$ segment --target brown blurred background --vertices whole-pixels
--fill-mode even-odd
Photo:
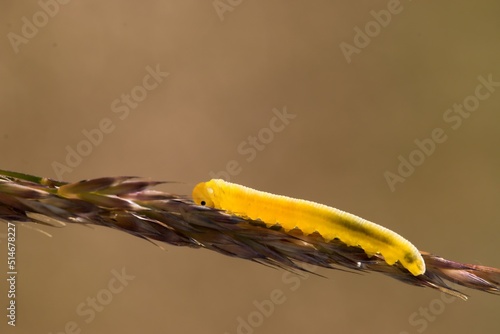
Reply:
[[[455,130],[442,118],[447,109],[474,94],[480,75],[500,81],[498,3],[494,1],[475,3],[402,1],[388,24],[373,33],[369,45],[352,54],[349,64],[341,50],[340,43],[354,44],[355,27],[362,29],[375,17],[369,12],[387,10],[389,1],[335,2],[243,1],[159,1],[153,2],[75,1],[56,7],[52,1],[42,2],[53,17],[43,14],[43,6],[35,1],[2,1],[0,5],[1,26],[0,69],[0,168],[56,178],[53,162],[66,163],[67,147],[84,149],[84,132],[97,128],[104,118],[113,129],[71,170],[61,175],[67,181],[110,175],[136,175],[183,183],[163,186],[159,189],[188,195],[194,183],[211,178],[211,172],[224,171],[228,162],[235,160],[240,168],[230,180],[255,188],[321,202],[347,210],[395,230],[414,242],[418,247],[454,260],[499,267],[500,134],[500,86]],[[67,227],[62,229],[42,228],[53,235],[52,239],[28,228],[18,227],[17,327],[6,326],[5,310],[1,312],[1,333],[140,333],[238,333],[238,316],[256,326],[239,329],[241,333],[444,333],[499,332],[500,297],[468,290],[470,301],[445,303],[437,291],[407,286],[380,275],[357,275],[321,269],[326,278],[308,276],[297,289],[281,271],[207,251],[165,246],[166,252],[147,242],[106,228]],[[416,149],[415,140],[429,138],[434,128],[442,128],[448,138],[402,183],[397,183],[393,192],[383,176],[386,171],[397,173],[399,154],[406,158]],[[77,314],[77,306],[98,295],[103,299],[115,269],[136,277],[87,323],[90,316]],[[248,136],[267,136],[274,109],[285,109],[296,117],[261,148],[253,159],[237,150],[250,148]],[[255,303],[268,299],[274,289],[282,291],[285,299],[269,316],[257,314]],[[149,70],[157,68],[170,74],[151,92],[140,88]],[[140,101],[133,109],[118,101],[113,112],[112,103],[132,91]],[[1,239],[0,266],[3,278],[7,269],[5,239]],[[4,282],[0,292],[2,309],[8,304]],[[40,25],[36,33],[27,26],[35,20]],[[23,39],[23,31],[34,36]]]

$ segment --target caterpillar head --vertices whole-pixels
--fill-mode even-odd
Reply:
[[[196,204],[213,208],[215,207],[214,198],[215,197],[214,190],[210,184],[212,182],[202,182],[197,184],[193,190],[192,194],[193,200]]]

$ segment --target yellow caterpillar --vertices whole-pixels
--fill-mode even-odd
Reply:
[[[306,236],[317,231],[327,242],[336,238],[348,245],[361,247],[369,257],[380,252],[387,264],[392,265],[398,261],[410,272],[415,276],[425,273],[425,263],[418,249],[407,240],[396,233],[384,227],[349,213],[324,205],[310,201],[292,198],[260,191],[219,179],[213,179],[207,182],[199,183],[193,190],[193,199],[196,204],[227,211],[237,216],[263,220],[267,227],[279,224],[286,232],[298,227]]]

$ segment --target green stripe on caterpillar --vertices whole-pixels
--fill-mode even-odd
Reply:
[[[372,256],[377,253],[381,254],[387,264],[392,265],[398,261],[410,272],[415,276],[425,273],[425,263],[418,249],[407,240],[398,234],[384,227],[349,213],[321,204],[310,201],[272,194],[218,179],[213,179],[207,182],[199,183],[193,190],[193,199],[195,203],[217,209],[224,210],[237,216],[263,220],[267,227],[279,224],[286,232],[298,227],[306,236],[317,231],[327,242],[336,238],[348,245],[361,247],[368,256]]]

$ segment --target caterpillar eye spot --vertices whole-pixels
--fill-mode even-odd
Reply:
[[[207,205],[206,204],[206,202],[202,200],[200,204],[203,206]]]
[[[415,254],[410,253],[406,253],[404,257],[405,260],[409,263],[413,263],[417,260],[415,256],[413,255]]]

